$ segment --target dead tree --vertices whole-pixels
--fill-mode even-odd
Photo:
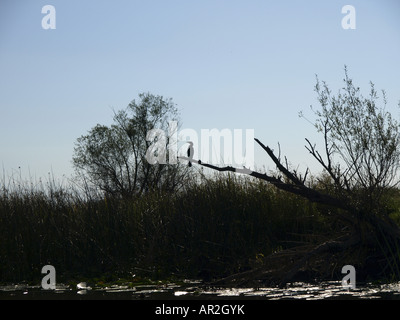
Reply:
[[[306,185],[308,170],[302,176],[281,161],[280,156],[276,156],[273,150],[256,139],[255,140],[265,151],[276,166],[278,172],[273,175],[228,166],[219,167],[191,158],[191,162],[221,172],[227,171],[246,174],[268,182],[277,188],[305,198],[312,202],[333,207],[337,209],[328,212],[346,225],[348,230],[346,234],[322,243],[305,251],[282,277],[279,282],[282,285],[291,280],[300,269],[304,267],[311,258],[326,252],[336,252],[363,247],[367,252],[366,256],[380,264],[382,274],[400,279],[400,228],[389,216],[389,209],[385,201],[388,192],[397,186],[400,163],[400,138],[399,125],[384,108],[378,108],[376,104],[377,94],[372,83],[369,99],[363,98],[348,76],[345,67],[344,94],[340,93],[333,98],[326,84],[321,85],[318,79],[315,87],[322,110],[315,112],[317,119],[315,125],[324,138],[324,157],[307,138],[305,147],[323,168],[328,177],[328,182],[322,184],[322,189]],[[248,272],[241,279],[260,277],[267,270],[261,269]],[[236,274],[233,279],[239,279]],[[370,273],[371,277],[377,276]],[[386,105],[384,92],[383,97]]]
[[[302,252],[301,256],[282,277],[278,280],[278,284],[282,286],[291,281],[298,271],[304,267],[311,258],[319,254],[321,255],[325,252],[335,252],[342,251],[359,246],[369,246],[371,250],[384,248],[379,257],[388,259],[387,263],[391,265],[395,265],[399,262],[395,260],[397,251],[400,246],[400,231],[398,226],[387,216],[379,216],[365,211],[353,205],[351,201],[322,192],[306,185],[306,174],[301,178],[296,172],[290,171],[288,167],[282,164],[280,160],[274,153],[272,149],[255,139],[255,140],[266,152],[276,165],[279,173],[275,175],[270,175],[254,171],[244,168],[243,169],[230,166],[220,167],[200,161],[202,160],[191,159],[191,162],[221,172],[230,172],[246,174],[253,177],[266,181],[279,189],[305,198],[312,202],[333,207],[342,210],[334,211],[329,211],[329,216],[336,215],[336,218],[348,226],[348,231],[346,235],[342,235],[337,239],[332,239],[324,242],[305,252]],[[255,270],[238,275],[231,276],[218,282],[220,284],[224,283],[229,280],[234,280],[235,283],[247,283],[262,275],[266,272],[265,268],[260,268]],[[179,158],[183,160],[188,160],[189,158],[183,157]],[[326,214],[328,211],[320,211]],[[312,154],[314,149],[310,149]],[[286,179],[282,179],[283,174]],[[318,156],[315,152],[314,156]]]

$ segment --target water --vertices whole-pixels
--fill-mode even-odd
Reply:
[[[235,288],[207,287],[196,281],[186,281],[182,284],[144,285],[133,287],[129,285],[112,285],[108,287],[93,287],[83,282],[74,287],[58,283],[55,290],[44,290],[39,286],[31,286],[23,284],[0,286],[0,299],[27,299],[42,300],[47,299],[66,300],[70,299],[77,300],[108,299],[149,300],[162,300],[199,299],[216,300],[220,299],[261,300],[323,300],[332,299],[336,300],[363,299],[394,300],[400,300],[400,282],[381,285],[366,284],[349,290],[343,288],[340,281],[319,283],[318,285],[298,282],[290,284],[285,288],[270,288],[266,287],[254,288]]]

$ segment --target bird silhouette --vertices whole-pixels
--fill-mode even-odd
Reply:
[[[189,147],[187,151],[187,154],[188,158],[193,159],[194,150],[193,147],[193,142],[189,141],[188,144],[189,142]],[[188,166],[191,167],[192,165],[191,161],[189,161]]]

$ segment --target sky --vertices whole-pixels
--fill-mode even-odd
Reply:
[[[50,172],[56,177],[70,177],[74,173],[71,160],[76,139],[98,124],[111,125],[114,111],[123,109],[143,91],[173,99],[180,111],[181,127],[193,129],[200,134],[201,129],[254,130],[254,136],[277,151],[278,142],[282,153],[295,168],[318,170],[318,166],[304,147],[306,137],[320,145],[321,141],[313,126],[297,114],[301,111],[312,120],[310,106],[319,107],[314,90],[316,75],[326,81],[334,93],[342,87],[345,64],[356,85],[367,95],[370,81],[387,92],[388,108],[398,120],[400,113],[397,107],[400,97],[400,0],[329,1],[205,0],[151,0],[147,1],[103,0],[68,1],[50,0],[0,0],[0,160],[5,176],[19,175],[33,179],[46,178]],[[342,21],[349,12],[341,13],[346,4],[354,7],[355,29],[343,29]],[[46,4],[55,8],[55,29],[43,28],[42,19],[48,24],[47,11],[41,12]],[[255,167],[270,166],[266,154],[254,145]]]

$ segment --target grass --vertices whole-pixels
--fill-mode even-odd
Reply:
[[[321,215],[321,210],[326,210],[298,197],[276,189],[260,181],[237,175],[228,174],[194,180],[185,190],[177,194],[149,193],[137,199],[116,199],[84,196],[72,186],[58,186],[53,182],[42,184],[3,183],[0,193],[0,282],[35,281],[42,278],[41,269],[46,263],[56,267],[57,279],[71,279],[78,276],[94,278],[107,277],[128,277],[134,274],[138,277],[154,279],[181,278],[199,278],[208,279],[221,277],[249,269],[262,263],[263,257],[271,253],[302,243],[315,243],[326,238],[335,231],[333,224]]]

